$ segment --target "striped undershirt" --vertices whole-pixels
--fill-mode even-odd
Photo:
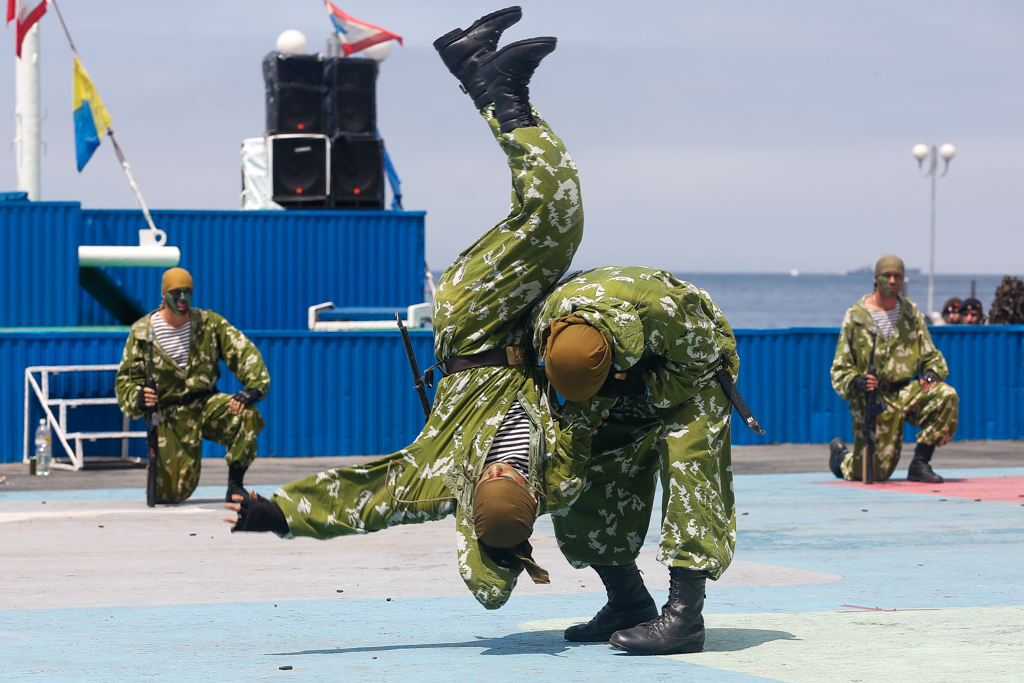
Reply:
[[[872,316],[879,332],[886,338],[891,337],[895,330],[896,324],[900,314],[901,306],[898,301],[894,309],[887,311],[883,311],[869,310]]]
[[[179,327],[175,328],[168,325],[159,313],[155,313],[151,319],[156,339],[160,346],[178,366],[184,368],[188,366],[191,320]]]
[[[514,467],[523,477],[528,477],[529,464],[530,422],[528,415],[517,399],[512,404],[500,426],[485,460],[485,468],[495,462],[502,462]]]

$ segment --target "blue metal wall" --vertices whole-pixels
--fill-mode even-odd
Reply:
[[[853,436],[847,404],[832,390],[829,371],[838,340],[839,328],[792,328],[788,329],[736,330],[741,365],[739,389],[767,434],[760,437],[737,420],[734,424],[733,443],[739,445],[778,443],[825,443],[838,436],[851,441]],[[950,368],[949,382],[960,395],[960,412],[956,440],[1024,438],[1024,405],[1021,400],[1024,326],[944,326],[931,328],[933,340],[944,355]],[[904,437],[911,441],[916,430],[908,426]]]
[[[387,211],[153,211],[154,223],[168,234],[168,243],[182,250],[181,266],[191,271],[196,283],[194,305],[218,311],[237,327],[245,329],[307,329],[306,308],[330,300],[339,306],[406,306],[423,301],[424,273],[424,213]],[[82,214],[81,245],[138,245],[138,231],[147,227],[139,210],[83,210]],[[159,305],[161,268],[109,268],[108,273],[122,283],[126,291],[148,310]],[[117,322],[82,289],[75,293],[80,312],[75,325],[109,325]]]
[[[169,243],[182,251],[181,265],[191,271],[196,280],[195,305],[222,313],[236,326],[245,329],[305,329],[307,307],[326,301],[353,307],[382,306],[404,307],[423,301],[424,271],[424,213],[387,211],[278,211],[256,212],[228,211],[153,211],[156,225],[167,232]],[[78,285],[78,245],[138,245],[138,231],[147,227],[138,210],[81,210],[79,203],[1,202],[0,207],[0,288],[8,295],[0,309],[0,328],[117,324],[111,315]],[[159,305],[161,268],[109,268],[108,275],[122,283],[127,293],[149,309]]]
[[[65,326],[77,324],[79,291],[77,250],[81,226],[80,205],[75,203],[25,202],[0,202],[0,281],[3,285],[4,301],[0,308],[0,327]]]
[[[259,440],[259,456],[388,454],[412,441],[423,423],[398,331],[315,333],[300,331],[258,331],[247,333],[262,351],[272,377],[271,393],[259,406],[268,423]],[[732,438],[736,445],[779,442],[825,443],[836,436],[853,439],[847,406],[831,389],[829,372],[839,329],[806,328],[782,330],[736,330],[741,358],[740,389],[768,434],[760,438],[737,421]],[[933,327],[933,339],[944,353],[951,368],[950,383],[960,392],[960,424],[956,439],[1024,439],[1024,404],[1021,399],[1024,326]],[[118,363],[128,329],[115,332],[0,332],[0,461],[18,461],[22,455],[23,368],[29,365]],[[52,384],[56,396],[112,396],[112,375],[99,378],[59,378]],[[88,421],[91,429],[119,427],[119,414],[113,408],[91,413],[71,411],[73,420]],[[428,331],[411,331],[421,368],[433,363],[432,338]],[[86,454],[115,454],[117,445],[87,444]],[[233,393],[239,386],[226,370],[219,389]],[[222,455],[224,448],[208,443],[205,455]],[[142,454],[140,440],[133,445],[133,453]]]
[[[424,423],[422,411],[412,386],[410,369],[398,331],[321,333],[294,331],[248,332],[248,336],[259,347],[272,376],[270,394],[258,405],[268,425],[259,437],[258,456],[288,456],[388,454],[412,442]],[[22,457],[24,368],[35,365],[118,364],[128,330],[113,332],[0,332],[0,462],[18,462]],[[113,395],[113,373],[88,373],[92,376],[69,374],[51,379],[51,396],[99,397]],[[114,407],[69,410],[69,427],[89,422],[89,431],[120,429],[120,412]],[[429,331],[410,330],[421,368],[433,363],[432,336]],[[119,442],[85,443],[86,455],[119,455]],[[224,366],[219,389],[232,394],[241,387]],[[204,447],[204,456],[223,456],[225,448],[208,442]],[[30,418],[33,431],[41,414],[32,397]],[[144,456],[142,440],[132,441],[131,454]],[[131,428],[145,429],[140,421]]]

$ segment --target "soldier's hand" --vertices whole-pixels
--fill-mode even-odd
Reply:
[[[240,512],[242,503],[244,499],[243,495],[233,494],[231,503],[225,502],[224,507],[226,509],[233,510],[236,514]],[[232,524],[237,524],[238,520],[236,516],[236,518],[223,517],[223,521]],[[250,495],[256,495],[254,488]]]
[[[919,380],[921,385],[923,393],[929,391],[937,382],[931,381],[923,377]]]
[[[231,413],[236,415],[242,411],[246,407],[241,402],[233,398],[229,403],[229,409]]]
[[[146,408],[151,408],[157,404],[157,394],[155,390],[149,387],[143,387],[143,401]]]
[[[874,375],[865,375],[865,391],[873,391],[877,389],[878,385],[878,378]]]

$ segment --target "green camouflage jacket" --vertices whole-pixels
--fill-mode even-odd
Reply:
[[[159,402],[178,402],[187,394],[214,388],[220,376],[220,360],[224,361],[230,370],[247,389],[258,389],[264,398],[269,390],[270,378],[259,350],[237,329],[221,316],[209,310],[192,308],[188,368],[181,368],[171,359],[155,340],[153,346],[153,371],[157,381]],[[131,419],[141,419],[142,413],[137,402],[137,397],[148,376],[149,338],[152,312],[133,324],[124,349],[121,363],[115,379],[115,389],[121,411]]]
[[[626,267],[608,266],[585,272],[562,283],[533,309],[534,346],[539,354],[543,351],[542,337],[545,327],[555,319],[572,314],[580,316],[604,334],[613,349],[613,372],[638,366],[647,389],[647,399],[655,408],[667,408],[682,404],[714,381],[714,373],[724,361],[735,379],[739,365],[734,335],[725,317],[706,292],[664,271],[646,267]]]
[[[917,377],[927,370],[934,370],[943,381],[948,375],[948,367],[942,353],[934,345],[925,321],[914,302],[900,295],[899,300],[901,309],[894,334],[887,339],[879,333],[875,351],[875,365],[881,382],[901,382]],[[864,302],[871,295],[867,295],[848,309],[843,322],[831,371],[832,388],[845,400],[861,402],[865,400],[863,393],[854,388],[853,381],[856,376],[866,374],[869,365],[872,346],[872,333],[876,325]]]

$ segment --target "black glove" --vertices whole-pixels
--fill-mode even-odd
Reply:
[[[941,381],[941,379],[937,373],[933,370],[930,369],[925,371],[922,375],[922,379],[930,383],[936,383]]]
[[[137,394],[137,405],[141,412],[146,413],[151,409],[146,406],[143,388],[149,388],[155,391],[157,390],[157,385],[155,379],[148,379],[144,385],[144,387],[139,390]]]
[[[271,531],[278,535],[283,536],[289,534],[289,528],[282,510],[276,503],[256,494],[253,498],[245,497],[241,501],[236,523],[230,531],[261,532]]]
[[[244,389],[237,392],[232,398],[245,406],[249,406],[258,401],[262,398],[262,393],[257,389]]]
[[[863,393],[866,393],[866,375],[858,375],[853,378],[852,383],[853,388]]]

